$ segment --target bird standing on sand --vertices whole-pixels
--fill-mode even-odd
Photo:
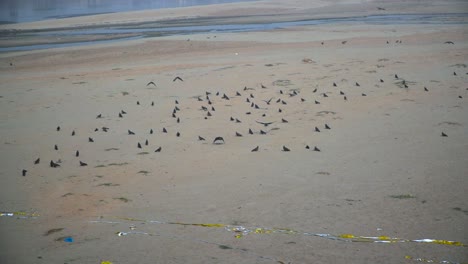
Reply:
[[[443,132],[441,134],[442,137],[448,137],[448,135]]]
[[[156,87],[156,84],[152,81],[148,83],[147,84],[146,86],[152,85]]]
[[[259,146],[255,147],[255,148],[250,151],[252,152],[257,152],[259,150]]]
[[[161,148],[162,149],[160,146],[159,148],[154,151],[157,152],[161,152]]]
[[[286,152],[289,152],[291,150],[285,146],[283,146],[282,150]]]
[[[77,150],[75,154],[76,157],[79,157],[79,151]]]
[[[173,81],[174,82],[178,80],[183,82],[183,79],[180,77],[178,76],[174,78]]]
[[[213,144],[222,144],[220,143],[222,140],[223,145],[225,142],[223,138],[224,137],[218,137],[220,136],[216,137],[215,138],[213,142]]]
[[[27,171],[28,170],[24,169],[22,171],[22,176],[26,176]]]
[[[87,166],[88,164],[81,161],[79,161],[80,166]]]
[[[200,136],[198,136],[198,140],[202,141],[206,141],[204,140],[206,139]]]
[[[40,158],[37,158],[34,162],[34,164],[39,164],[40,162]]]
[[[88,140],[88,142],[94,142],[93,138],[89,137]]]

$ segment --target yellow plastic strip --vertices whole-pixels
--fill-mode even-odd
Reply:
[[[40,215],[35,213],[30,213],[19,211],[16,212],[0,212],[0,217],[5,216],[14,217],[12,216],[17,216],[21,218],[32,218],[37,217]]]

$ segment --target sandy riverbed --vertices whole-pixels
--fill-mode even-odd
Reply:
[[[356,243],[311,236],[303,233],[318,234],[395,237],[405,239],[438,239],[468,243],[466,228],[468,213],[466,187],[468,140],[467,31],[464,25],[337,25],[299,27],[272,31],[164,37],[91,46],[0,54],[0,131],[2,135],[0,205],[4,212],[22,211],[40,214],[35,218],[0,217],[0,262],[5,263],[163,263],[419,263],[413,258],[464,263],[468,261],[466,247],[414,242],[390,243]],[[247,9],[255,14],[277,13],[306,16],[299,7],[309,1],[295,1],[288,8],[276,1],[263,1],[259,4],[248,3],[174,10],[175,16],[234,15]],[[431,1],[423,7],[412,1],[390,5],[371,1],[367,5],[338,1],[332,6],[325,6],[324,1],[316,3],[331,13],[366,6],[370,11],[381,5],[393,13],[420,10],[441,13],[463,8],[457,1]],[[146,19],[134,13],[81,18],[5,26],[24,29],[105,22],[115,23]],[[226,228],[173,224],[168,223],[214,223],[251,228],[270,228],[273,233],[247,234],[240,238]],[[60,168],[49,168],[49,160],[60,160]],[[211,144],[216,136],[224,137],[225,144]],[[298,232],[282,233],[275,228],[291,229]],[[177,105],[179,122],[171,114]],[[73,244],[62,241],[67,236],[73,237]],[[120,232],[135,232],[120,237],[115,234]],[[265,127],[255,121],[274,123]],[[145,13],[166,14],[161,10]],[[172,81],[178,75],[185,81]],[[28,171],[25,177],[20,176],[23,169]],[[118,118],[122,109],[128,113]],[[284,145],[292,151],[281,151]],[[79,160],[89,165],[80,167]]]

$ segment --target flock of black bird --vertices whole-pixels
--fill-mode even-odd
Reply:
[[[252,110],[244,113],[249,116],[255,111],[261,111],[259,118],[267,117],[265,111],[275,103],[278,105],[278,113],[284,112],[280,106],[285,106],[290,104],[307,102],[305,98],[296,99],[295,97],[299,97],[300,91],[292,89],[287,93],[280,89],[277,92],[279,97],[275,100],[274,96],[268,99],[257,100],[265,105],[257,105],[255,98],[259,95],[254,95],[255,88],[244,87],[242,92],[238,91],[231,96],[224,93],[221,95],[219,91],[212,95],[212,92],[206,91],[204,96],[197,96],[196,100],[202,104],[199,109],[203,113],[203,118],[207,119],[211,118],[216,110],[214,106],[220,100],[230,101],[234,98],[242,97],[242,93],[246,93],[245,102],[251,106]],[[288,124],[290,122],[283,117],[278,121],[262,121],[256,120],[254,121],[265,128],[276,123]],[[178,115],[180,111],[178,100],[175,100],[175,105],[172,111],[171,116],[177,120],[177,123],[181,123]],[[212,144],[217,145],[227,144],[225,140],[222,136],[217,136],[213,139]],[[52,169],[61,167],[61,159],[56,160],[58,161],[50,160],[49,165]],[[410,88],[404,79],[395,74],[394,78],[402,83],[405,88]],[[258,134],[262,135],[266,135],[273,129],[266,131],[258,128]],[[109,127],[101,127],[101,129],[95,127],[94,132],[101,130],[108,133]],[[122,109],[118,114],[118,118],[122,118],[128,113]],[[243,123],[239,118],[230,117],[230,122]],[[344,101],[348,100],[346,93],[340,90],[338,95],[343,96]],[[291,152],[290,148],[283,145],[280,151],[287,152]],[[248,134],[253,136],[256,132],[252,128],[248,128]],[[82,167],[89,165],[79,159],[78,165]],[[34,160],[33,164],[37,166],[41,162],[40,157]],[[255,146],[250,152],[259,152],[260,146]],[[234,137],[243,137],[242,133],[235,131]],[[317,146],[313,146],[312,151],[318,152],[322,151]],[[173,79],[173,82],[185,80],[178,76]],[[162,152],[162,147],[160,146],[153,151],[157,153]],[[146,85],[158,87],[152,80]],[[319,94],[324,98],[330,97],[326,92]],[[136,145],[139,150],[144,146],[138,141]],[[28,169],[22,169],[22,176],[26,176]],[[321,132],[320,128],[316,126],[314,130],[317,134]],[[206,141],[204,137],[198,135],[198,141]],[[92,137],[88,137],[88,143],[95,143]],[[324,129],[331,130],[331,128],[328,124],[324,124]],[[128,135],[136,135],[132,130],[128,129]],[[75,158],[80,156],[79,150],[75,151]],[[97,114],[96,119],[104,118],[102,114]],[[332,87],[338,89],[336,82],[332,82]],[[441,137],[448,137],[447,133],[441,132]],[[63,131],[59,125],[55,130],[59,132]],[[145,147],[150,144],[147,138],[144,143]],[[168,133],[167,129],[163,126],[162,133]],[[320,104],[320,100],[314,99],[314,104]],[[318,90],[316,87],[311,93],[317,94]],[[428,87],[423,87],[424,92],[429,92]],[[265,85],[261,84],[261,89],[268,89]],[[73,130],[70,136],[76,136],[75,130]],[[176,137],[180,137],[181,133],[177,130]],[[58,150],[59,146],[55,143],[54,150]],[[359,83],[355,81],[355,87],[360,87]],[[310,145],[306,145],[304,149],[311,149]],[[150,129],[149,134],[154,134],[153,129]],[[452,72],[454,76],[457,76],[456,72]],[[378,81],[384,83],[383,78]],[[367,96],[364,92],[360,96]],[[154,102],[151,102],[151,106],[154,106]],[[136,105],[140,105],[139,100]],[[462,98],[462,96],[457,97]]]

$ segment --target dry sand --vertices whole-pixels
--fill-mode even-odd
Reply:
[[[413,242],[391,243],[356,243],[299,234],[248,234],[241,238],[222,228],[148,222],[216,223],[254,228],[286,228],[300,232],[365,236],[387,236],[405,239],[438,239],[468,243],[466,227],[468,212],[467,177],[468,173],[467,32],[463,25],[335,25],[294,27],[276,31],[166,37],[92,46],[0,54],[0,130],[2,135],[0,209],[6,212],[26,211],[40,214],[35,218],[1,217],[0,262],[5,263],[161,263],[419,263],[413,258],[454,263],[468,263],[467,247]],[[461,8],[457,2],[431,1],[433,12]],[[196,7],[175,11],[196,17],[199,11],[219,15],[214,7]],[[234,4],[217,10],[250,8],[252,4]],[[263,1],[260,7],[280,8],[276,1]],[[178,102],[180,124],[170,115]],[[59,159],[61,168],[49,168],[49,161]],[[213,145],[216,136],[223,136],[225,144]],[[209,118],[201,106],[214,107]],[[62,242],[65,236],[73,236],[74,243]],[[275,122],[266,128],[255,121]],[[257,104],[260,109],[251,108],[246,98]],[[39,22],[33,25],[14,25],[18,27],[45,26]],[[205,97],[205,91],[211,92],[209,106]],[[108,133],[93,129],[108,126]],[[21,169],[28,169],[26,178],[21,176]],[[231,122],[229,117],[238,118],[242,123]],[[283,145],[291,148],[290,152],[281,151]],[[79,167],[79,160],[89,164],[85,167]],[[119,232],[141,232],[117,236]],[[177,75],[185,81],[172,82]],[[275,103],[279,97],[288,104]],[[128,113],[118,118],[121,109]],[[153,80],[158,87],[146,85]],[[401,88],[404,79],[409,88]],[[220,99],[225,93],[231,100]],[[126,135],[130,128],[136,135]],[[48,230],[62,229],[47,235]],[[64,23],[77,23],[73,18]],[[262,128],[268,135],[258,134]],[[235,137],[236,130],[244,137]],[[258,145],[259,152],[250,152]],[[322,151],[312,151],[315,145]],[[414,1],[403,3],[416,6]],[[154,152],[161,145],[162,152]],[[443,43],[452,40],[455,45]],[[269,105],[263,101],[272,98]]]

